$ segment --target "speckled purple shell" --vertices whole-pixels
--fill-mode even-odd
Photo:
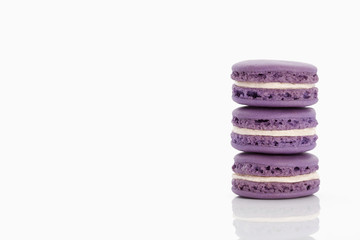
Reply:
[[[232,191],[236,194],[243,197],[265,199],[282,199],[302,197],[314,194],[316,192],[319,190],[320,180],[318,179],[312,180],[293,183],[265,182],[267,183],[249,181],[237,179],[232,179]]]
[[[272,108],[250,107],[241,107],[236,109],[232,113],[233,116],[232,120],[232,124],[240,128],[245,128],[261,130],[284,130],[297,129],[312,128],[316,127],[318,123],[316,119],[316,113],[314,109],[310,108]]]
[[[238,153],[234,158],[234,163],[232,167],[233,171],[238,174],[245,175],[259,176],[266,177],[280,177],[293,176],[307,174],[317,171],[319,168],[318,163],[318,159],[315,155],[307,153],[298,154],[294,155],[268,155],[252,153]]]
[[[252,106],[275,107],[303,107],[312,105],[318,102],[318,90],[316,87],[308,89],[264,89],[246,88],[233,85],[232,90],[232,99],[236,102],[240,104]]]
[[[244,135],[240,135],[233,132],[231,134],[231,145],[236,149],[241,151],[258,153],[279,154],[294,154],[309,151],[315,148],[316,146],[317,135],[307,136],[283,137],[262,136]]]
[[[316,83],[318,80],[317,72],[317,68],[310,64],[298,62],[289,61],[271,60],[249,60],[236,63],[232,67],[232,71],[231,78],[237,81],[260,82],[274,82],[297,83]]]
[[[250,60],[237,63],[232,66],[232,71],[231,78],[236,81],[249,82],[258,82],[260,83],[271,82],[311,84],[318,82],[317,69],[316,67],[310,64],[297,62],[272,60]],[[233,84],[233,90],[232,97],[235,102],[251,106],[278,107],[302,107],[309,106],[316,103],[318,100],[318,89],[314,87],[309,89],[260,89],[239,87]]]
[[[313,128],[317,126],[316,114],[314,109],[310,108],[273,108],[251,107],[241,107],[234,110],[232,121],[233,125],[242,128],[261,130],[287,130],[296,129]],[[232,132],[231,135],[231,144],[234,148],[242,151],[275,154],[290,154],[299,153],[311,150],[316,146],[317,135],[305,136],[275,136],[268,136],[242,135]]]

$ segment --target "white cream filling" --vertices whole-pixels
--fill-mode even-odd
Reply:
[[[246,82],[234,81],[234,83],[236,86],[248,88],[255,88],[274,89],[309,89],[315,87],[315,84],[311,84],[295,83],[297,84],[291,83],[271,82]]]
[[[295,176],[279,177],[265,177],[257,176],[245,175],[241,175],[234,173],[233,175],[233,179],[237,179],[250,181],[255,182],[271,182],[288,183],[292,183],[305,181],[319,179],[319,176],[317,172],[312,172],[314,173],[299,175]]]
[[[308,136],[315,135],[316,133],[315,128],[296,129],[286,130],[259,130],[243,128],[240,128],[236,126],[233,126],[233,132],[237,134],[243,135],[247,135],[266,136]]]
[[[316,213],[311,215],[303,216],[284,217],[274,218],[247,218],[234,216],[234,219],[237,220],[251,222],[267,222],[271,223],[284,222],[303,222],[312,220],[318,218],[319,214],[319,212]]]

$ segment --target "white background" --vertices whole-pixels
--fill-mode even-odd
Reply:
[[[236,197],[231,191],[231,167],[236,150],[230,147],[231,111],[238,106],[231,99],[231,66],[236,62],[249,59],[276,59],[308,62],[318,66],[320,102],[314,106],[318,115],[318,147],[312,152],[320,158],[321,191],[317,194],[321,207],[319,231],[313,235],[313,239],[320,240],[337,237],[354,239],[359,236],[358,217],[360,213],[358,183],[360,160],[358,155],[359,67],[360,43],[358,1],[120,1],[63,0],[59,1],[13,1],[0,1],[0,238],[5,239],[238,239],[233,225],[231,201]]]

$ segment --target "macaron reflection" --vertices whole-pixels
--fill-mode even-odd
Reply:
[[[234,218],[233,223],[236,229],[236,233],[240,239],[246,240],[269,239],[314,239],[309,236],[318,231],[319,227],[319,219],[318,219],[320,208],[319,198],[313,195],[305,198],[288,199],[278,200],[258,200],[235,197],[232,202],[232,207]]]

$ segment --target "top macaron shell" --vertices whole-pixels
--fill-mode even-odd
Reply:
[[[269,72],[267,71],[285,72],[302,73],[307,74],[316,75],[318,69],[313,65],[306,63],[290,61],[272,60],[248,60],[246,61],[238,62],[232,66],[233,73],[236,72],[247,72],[251,73],[258,72]]]
[[[237,63],[232,66],[232,71],[231,78],[236,81],[233,86],[233,92],[232,97],[235,102],[246,105],[252,106],[275,107],[303,107],[315,104],[318,100],[317,95],[318,89],[313,85],[318,81],[317,68],[311,64],[287,61],[269,60],[250,60]]]
[[[316,111],[312,108],[276,108],[254,107],[240,107],[232,111],[233,118],[232,121],[233,125],[242,128],[247,128],[261,130],[284,130],[310,128],[316,127],[318,123],[316,119]]]

